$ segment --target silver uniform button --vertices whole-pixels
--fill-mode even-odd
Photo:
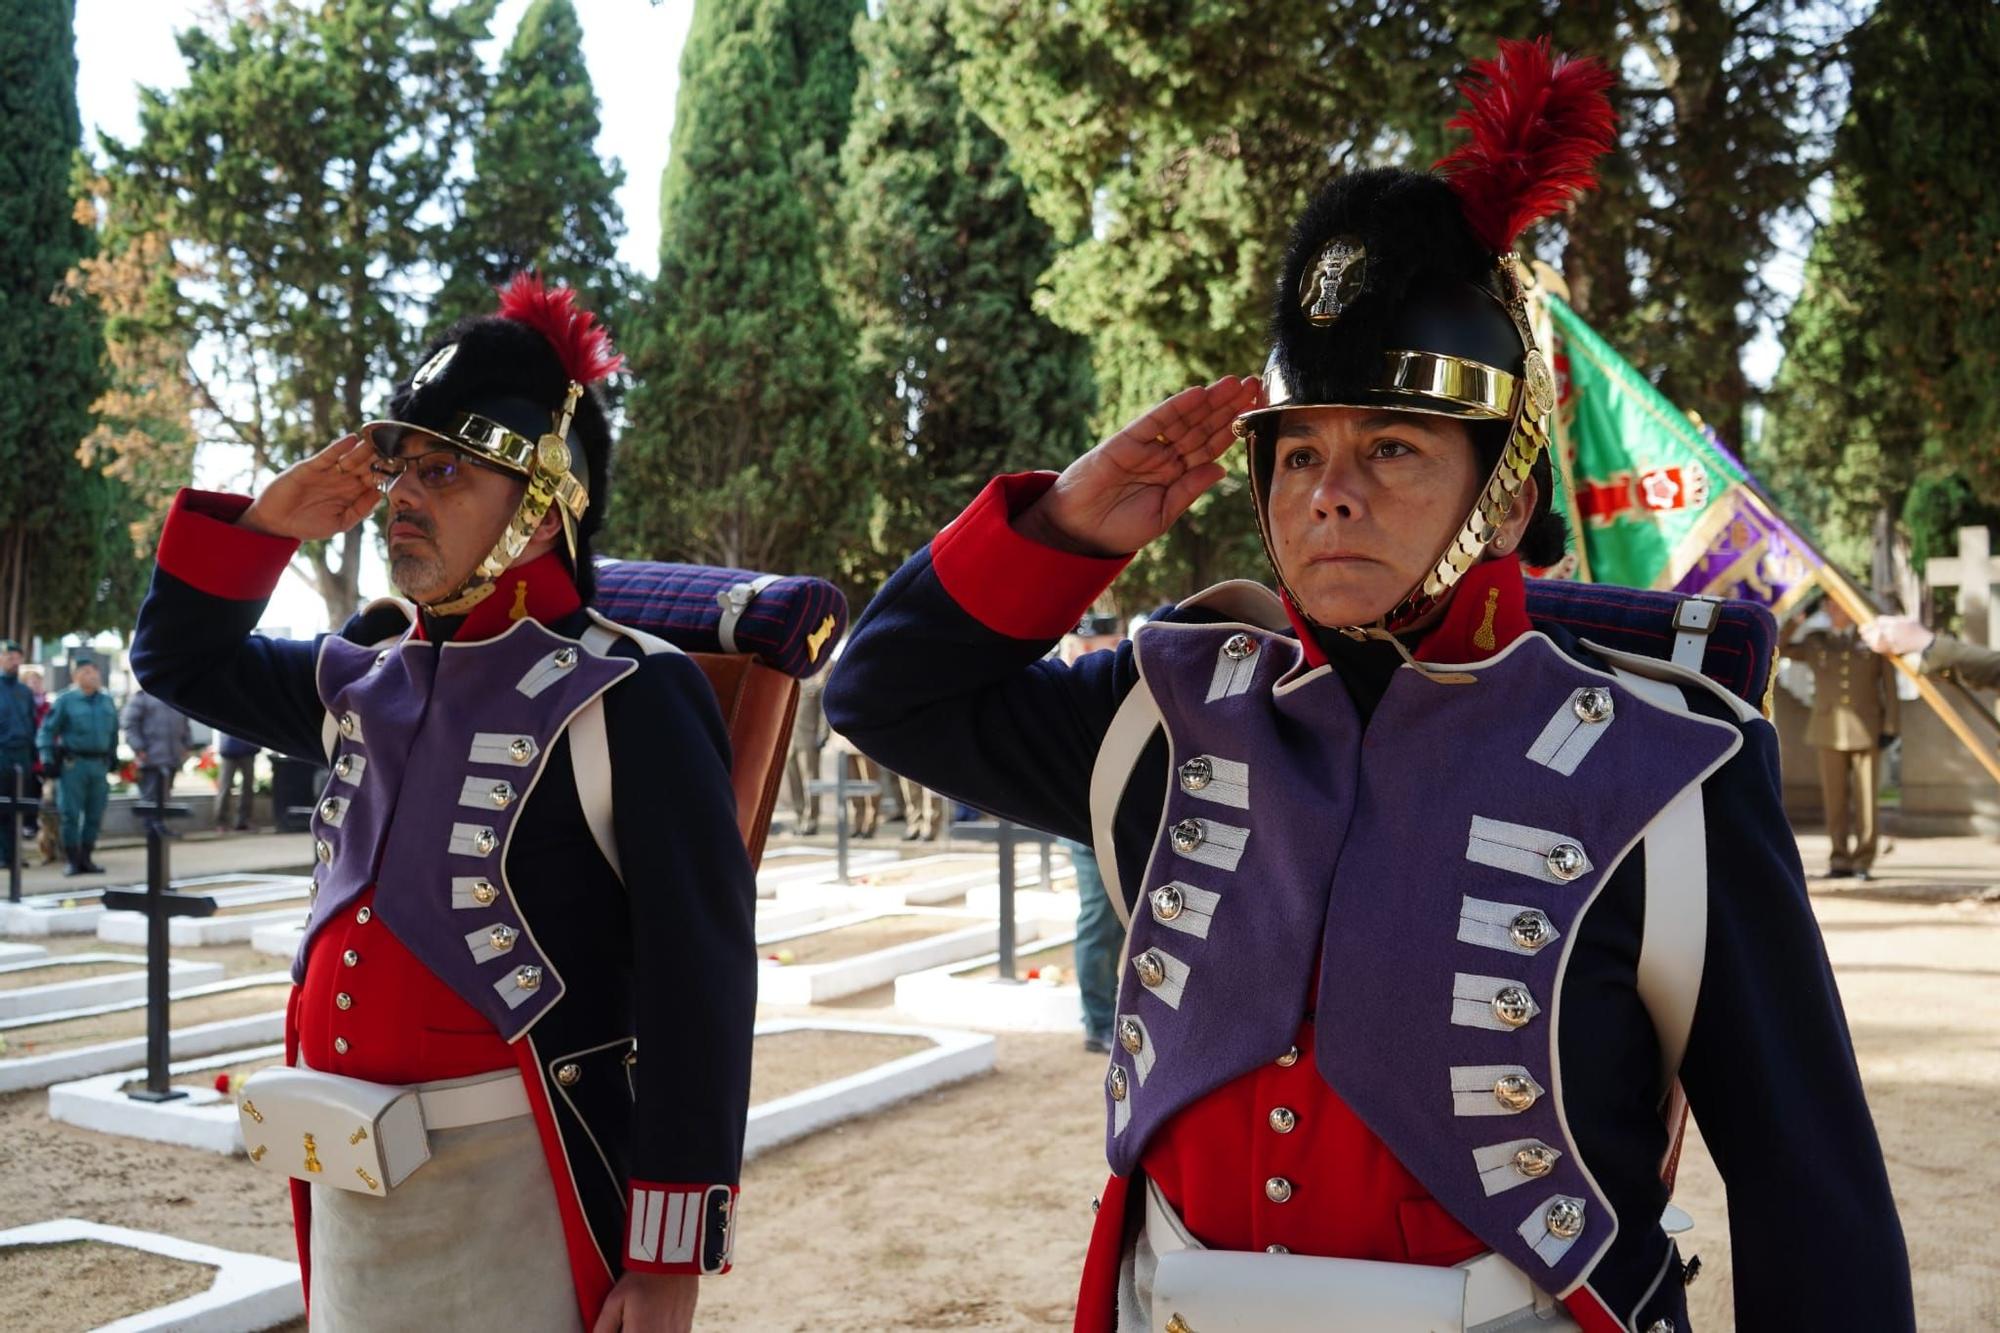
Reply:
[[[581,1068],[575,1063],[563,1063],[556,1071],[556,1077],[559,1084],[565,1087],[574,1086],[581,1078]]]
[[[481,878],[476,880],[471,889],[471,895],[479,905],[490,905],[497,897],[497,889],[489,880]]]
[[[517,968],[514,977],[516,987],[525,990],[535,990],[541,985],[544,969],[535,965],[525,965]]]
[[[553,656],[554,665],[561,669],[568,669],[574,667],[579,659],[577,650],[572,647],[566,647],[557,651]]]
[[[372,918],[372,908],[363,906],[358,909],[355,919],[358,924],[367,924]]]
[[[1204,842],[1205,830],[1201,821],[1191,818],[1182,820],[1175,824],[1171,831],[1171,839],[1176,850],[1184,854],[1193,852]]]
[[[1107,1076],[1109,1094],[1114,1101],[1124,1101],[1128,1093],[1128,1081],[1124,1068],[1113,1065]]]
[[[1268,1118],[1271,1129],[1279,1134],[1289,1134],[1297,1125],[1297,1116],[1291,1109],[1281,1106],[1271,1110]]]
[[[330,864],[333,857],[333,848],[330,842],[324,839],[315,839],[315,855],[322,864]]]
[[[1648,1326],[1647,1333],[1676,1333],[1676,1326],[1674,1321],[1670,1318],[1663,1317]]]
[[[1253,655],[1257,650],[1257,641],[1247,634],[1237,633],[1226,640],[1222,650],[1223,654],[1230,659],[1240,661]]]
[[[342,736],[350,739],[357,733],[359,722],[357,714],[350,710],[343,713],[338,721],[338,730]]]
[[[510,783],[504,781],[495,783],[488,796],[495,808],[504,809],[511,804],[515,796],[514,790]]]
[[[1151,902],[1154,915],[1159,921],[1170,922],[1178,918],[1184,910],[1184,895],[1178,887],[1170,885],[1156,889],[1151,896]]]
[[[516,737],[510,743],[508,749],[510,757],[516,762],[523,763],[527,762],[533,755],[533,745],[530,739],[526,737]]]
[[[1264,1247],[1267,1254],[1281,1255],[1290,1253],[1289,1248],[1281,1244],[1271,1244]]]
[[[1134,968],[1143,985],[1149,988],[1155,988],[1162,984],[1166,977],[1166,970],[1163,958],[1155,951],[1149,950],[1134,960]]]
[[[1607,689],[1593,688],[1582,691],[1576,698],[1573,709],[1578,719],[1589,724],[1598,724],[1611,719],[1613,712],[1613,697]]]
[[[518,936],[518,930],[508,925],[503,924],[494,926],[489,935],[489,941],[493,949],[504,953],[512,948]]]
[[[481,855],[491,854],[497,844],[497,837],[491,829],[481,829],[474,837],[473,844],[475,851]]]
[[[1532,951],[1538,950],[1550,940],[1552,932],[1549,920],[1543,912],[1530,909],[1518,913],[1510,922],[1509,933],[1512,940],[1518,947]]]
[[[1560,1239],[1572,1240],[1581,1234],[1584,1228],[1584,1207],[1581,1202],[1570,1199],[1561,1199],[1550,1207],[1545,1216],[1545,1226],[1550,1234]]]
[[[319,808],[319,813],[322,820],[330,822],[338,816],[341,811],[337,800],[329,797],[323,800]]]
[[[379,667],[387,663],[391,655],[390,651],[385,650],[377,654],[375,661],[375,665]]]
[[[1144,1033],[1136,1020],[1127,1018],[1119,1022],[1119,1037],[1120,1043],[1129,1053],[1138,1054],[1144,1047]]]
[[[1179,767],[1179,780],[1183,789],[1189,792],[1198,792],[1210,785],[1213,777],[1213,764],[1206,756],[1197,756],[1186,761]]]
[[[353,1002],[351,997],[347,992],[336,993],[335,1000],[336,1007],[343,1011],[351,1009]]]
[[[351,968],[359,965],[360,958],[357,952],[351,948],[343,952],[342,959],[343,965]]]
[[[1528,992],[1523,987],[1510,985],[1502,988],[1494,995],[1491,1004],[1494,1015],[1502,1023],[1511,1028],[1518,1028],[1530,1022],[1534,1012],[1533,1002]]]
[[[1583,850],[1573,843],[1560,843],[1547,854],[1546,862],[1550,871],[1557,879],[1567,882],[1575,879],[1585,871],[1586,859]]]
[[[1532,1105],[1536,1099],[1534,1087],[1530,1080],[1519,1074],[1507,1074],[1496,1080],[1493,1090],[1496,1101],[1509,1111],[1522,1111]]]
[[[350,1049],[348,1041],[343,1037],[335,1037],[333,1044],[335,1052],[339,1054],[346,1054]]]
[[[1277,1066],[1288,1068],[1296,1065],[1300,1057],[1300,1050],[1296,1045],[1288,1047],[1286,1052],[1277,1058],[1275,1062]]]
[[[1546,1176],[1554,1169],[1557,1153],[1545,1146],[1538,1145],[1520,1149],[1513,1158],[1513,1168],[1524,1178],[1535,1179]]]
[[[340,779],[345,780],[351,777],[353,769],[353,756],[344,754],[335,763],[335,773]]]
[[[1282,1204],[1290,1200],[1293,1194],[1293,1186],[1286,1178],[1273,1176],[1265,1182],[1265,1193],[1270,1202]]]

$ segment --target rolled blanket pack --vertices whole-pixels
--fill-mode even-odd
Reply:
[[[848,612],[843,594],[828,581],[808,576],[781,576],[727,568],[655,562],[597,559],[595,608],[614,621],[659,636],[687,653],[745,653],[794,678],[809,678],[824,667],[845,630]]]

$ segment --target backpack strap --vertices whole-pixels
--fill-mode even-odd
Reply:
[[[601,692],[573,716],[568,728],[571,761],[580,808],[595,843],[614,872],[623,880],[614,827],[612,791],[612,768]],[[587,611],[593,622],[580,638],[581,647],[599,657],[610,656],[618,639],[625,638],[639,647],[646,655],[681,651],[661,638],[612,622],[594,610]]]
[[[1692,595],[1682,600],[1675,609],[1673,619],[1675,634],[1670,659],[1674,665],[1695,671],[1701,671],[1709,637],[1717,625],[1722,604],[1721,599],[1705,595]]]

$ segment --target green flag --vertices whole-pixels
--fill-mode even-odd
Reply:
[[[1553,434],[1562,494],[1573,528],[1580,575],[1596,582],[1742,598],[1761,602],[1781,616],[1811,585],[1821,557],[1773,509],[1747,470],[1716,436],[1671,403],[1556,296],[1544,295],[1560,395]]]

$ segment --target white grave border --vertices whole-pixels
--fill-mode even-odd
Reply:
[[[63,1218],[0,1231],[0,1249],[29,1245],[91,1241],[142,1251],[181,1261],[212,1266],[216,1275],[208,1291],[100,1326],[96,1333],[255,1333],[297,1319],[304,1311],[304,1296],[298,1263],[209,1246],[166,1235],[71,1218]]]

